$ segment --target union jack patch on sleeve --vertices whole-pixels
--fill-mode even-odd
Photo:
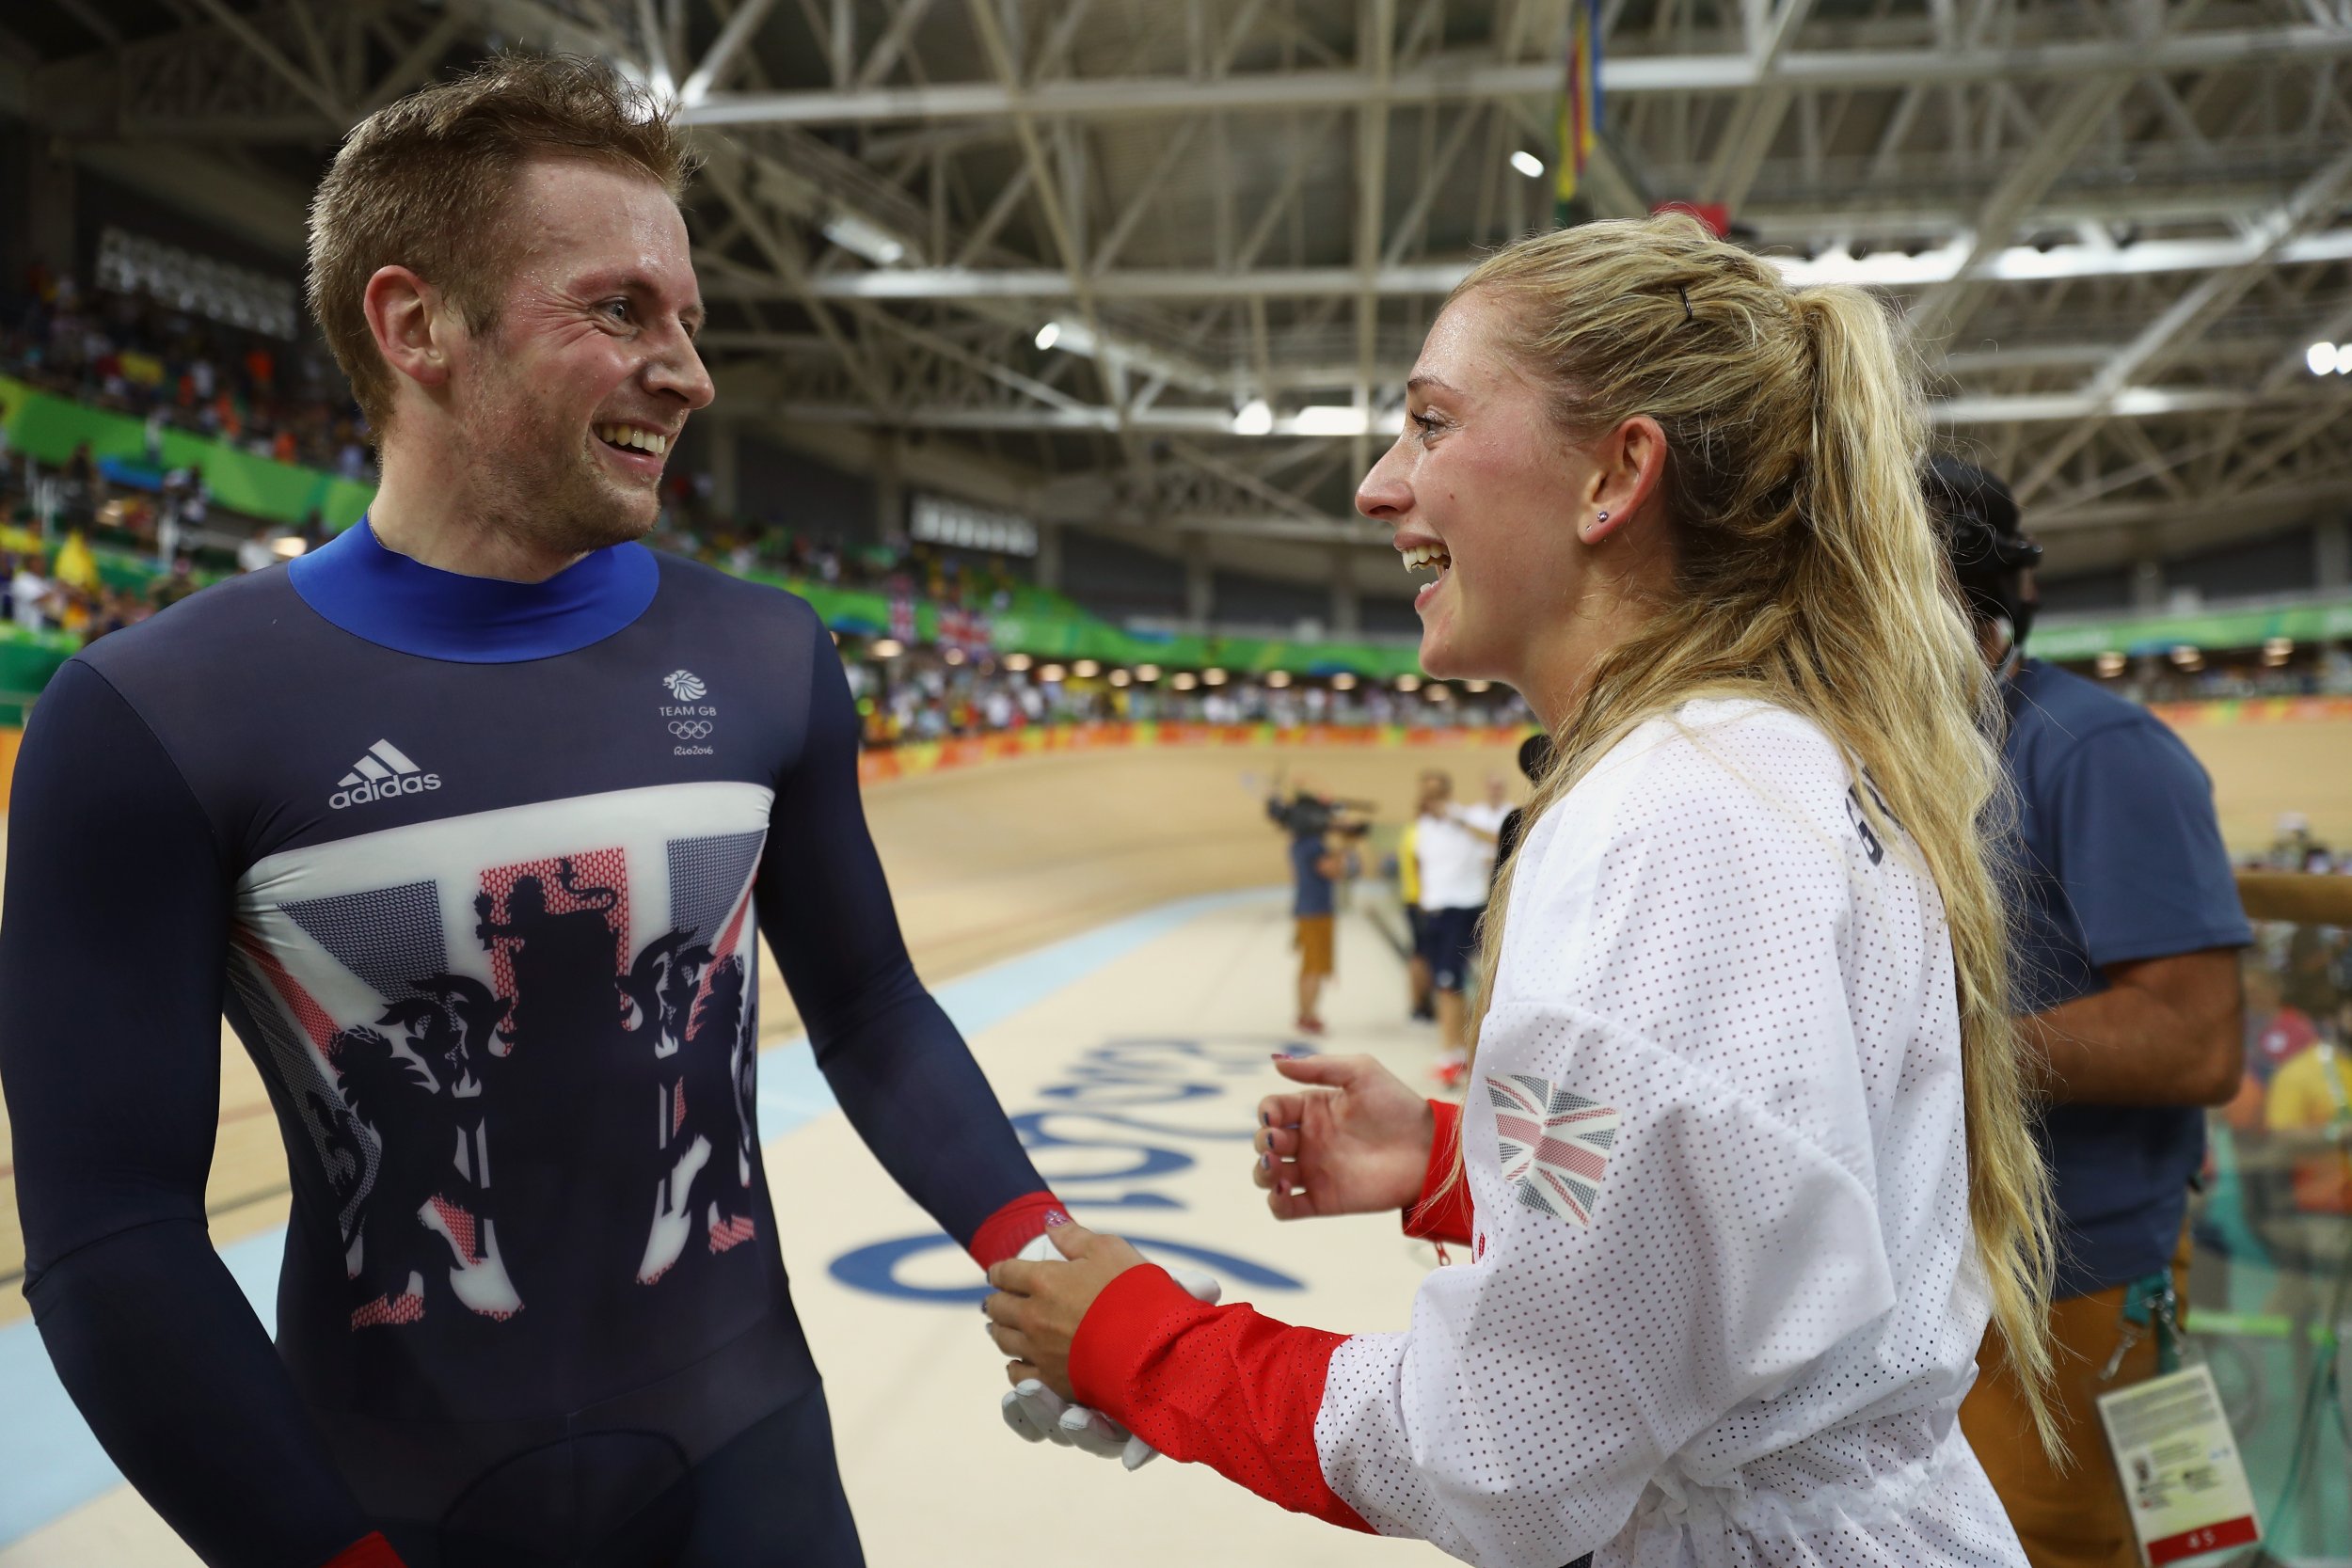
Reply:
[[[1536,1076],[1514,1074],[1484,1080],[1497,1118],[1502,1180],[1522,1206],[1587,1227],[1620,1119],[1617,1112]]]

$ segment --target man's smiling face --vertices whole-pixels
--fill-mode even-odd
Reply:
[[[475,467],[473,491],[485,501],[489,522],[548,548],[579,553],[642,537],[656,522],[663,466],[691,412],[710,403],[714,390],[692,341],[704,317],[683,219],[661,184],[642,173],[581,158],[535,159],[518,171],[503,213],[516,256],[487,330],[469,340],[452,380],[469,450],[452,458]]]

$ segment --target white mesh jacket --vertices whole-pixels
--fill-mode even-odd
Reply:
[[[1596,1566],[1803,1564],[1835,1568],[2023,1565],[2024,1554],[1956,1419],[1989,1312],[1969,1227],[1958,1022],[1950,948],[1938,893],[1908,841],[1873,824],[1837,752],[1810,721],[1757,704],[1705,702],[1637,729],[1538,822],[1518,852],[1500,968],[1460,1119],[1473,1256],[1427,1276],[1406,1333],[1349,1337],[1278,1324],[1245,1307],[1202,1309],[1149,1268],[1120,1276],[1082,1324],[1072,1366],[1080,1391],[1175,1457],[1203,1461],[1279,1501],[1355,1528],[1424,1538],[1481,1568],[1559,1568],[1590,1551]]]

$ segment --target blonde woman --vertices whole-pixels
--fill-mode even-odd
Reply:
[[[1427,1276],[1405,1333],[1345,1337],[1199,1303],[1114,1237],[1057,1230],[1067,1262],[997,1264],[989,1309],[1014,1379],[1036,1378],[1282,1504],[1353,1528],[1420,1537],[1491,1568],[1601,1564],[2022,1565],[2019,1544],[1955,1419],[1989,1316],[2000,1321],[2034,1386],[2045,1373],[2046,1181],[2027,1132],[2007,1006],[2003,923],[1983,839],[1998,780],[1982,667],[1940,572],[1917,483],[1924,421],[1881,307],[1851,289],[1790,290],[1772,267],[1681,218],[1591,225],[1518,243],[1477,268],[1447,303],[1410,378],[1405,432],[1362,483],[1357,504],[1438,575],[1417,599],[1431,673],[1510,681],[1542,718],[1555,747],[1484,937],[1487,999],[1464,1108],[1427,1104],[1367,1058],[1284,1063],[1306,1089],[1263,1102],[1256,1178],[1278,1218],[1405,1208],[1408,1228],[1466,1241],[1470,1256]]]

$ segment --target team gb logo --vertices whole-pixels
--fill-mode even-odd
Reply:
[[[707,695],[707,687],[695,675],[687,670],[679,669],[663,677],[664,683],[675,698],[681,702],[694,702]]]

